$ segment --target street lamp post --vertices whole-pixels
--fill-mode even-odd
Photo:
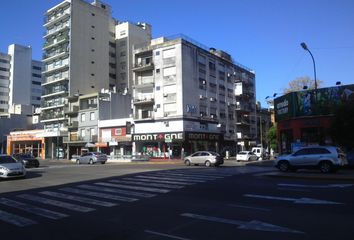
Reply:
[[[314,74],[315,88],[315,97],[317,94],[317,84],[316,71],[316,67],[314,58],[312,52],[311,52],[306,44],[307,43],[302,42],[301,45],[302,48],[310,53],[313,63],[314,70]]]

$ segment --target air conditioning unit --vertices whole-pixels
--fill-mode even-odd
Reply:
[[[210,101],[215,101],[216,99],[212,97],[211,96]]]
[[[199,95],[199,98],[202,99],[205,97],[203,95]]]

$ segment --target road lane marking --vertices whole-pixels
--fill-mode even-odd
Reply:
[[[93,208],[86,207],[75,204],[54,200],[33,195],[29,194],[23,194],[15,196],[17,197],[28,200],[45,204],[63,208],[75,211],[82,212],[88,212],[96,210]]]
[[[164,172],[156,172],[156,174],[161,175],[165,175],[182,176],[194,178],[209,179],[215,180],[214,179],[220,178],[220,179],[225,177],[223,176],[215,176],[205,175],[190,173],[180,173]]]
[[[177,185],[193,185],[196,183],[180,182],[173,181],[161,180],[144,179],[131,178],[127,177],[122,179],[125,180],[130,180],[142,182],[160,183],[172,184]]]
[[[217,217],[201,215],[197,214],[188,213],[184,213],[180,215],[186,217],[187,217],[195,219],[208,221],[212,222],[223,223],[234,225],[238,225],[238,229],[252,230],[259,231],[280,232],[286,232],[291,233],[304,234],[304,232],[299,231],[288,228],[275,225],[263,222],[257,220],[253,220],[248,222],[244,221],[230,219],[226,219]]]
[[[100,192],[95,192],[79,189],[68,187],[64,188],[60,188],[59,190],[72,193],[79,194],[101,198],[105,198],[106,199],[122,201],[127,202],[132,202],[137,201],[140,199],[125,197],[116,195],[108,194]]]
[[[249,209],[262,211],[266,211],[268,212],[272,210],[265,208],[254,207],[242,205],[234,204],[228,204],[228,206],[240,208]]]
[[[38,207],[33,206],[23,203],[19,202],[9,199],[5,198],[1,198],[0,200],[0,204],[6,205],[7,206],[16,208],[33,214],[47,218],[56,220],[59,219],[66,217],[68,217],[68,215],[61,213],[53,211]]]
[[[152,197],[156,196],[156,194],[146,193],[131,191],[114,188],[102,187],[103,186],[107,186],[114,187],[114,184],[106,183],[103,182],[93,183],[100,186],[82,185],[80,185],[76,187],[92,190],[94,190],[106,192],[123,194],[132,196],[149,198]]]
[[[166,193],[170,192],[170,190],[159,188],[146,187],[138,186],[125,185],[114,183],[115,187],[120,188],[126,189],[139,190],[151,192],[160,193]]]
[[[224,178],[222,177],[203,177],[188,175],[184,174],[166,173],[156,173],[152,174],[155,176],[172,177],[173,177],[181,179],[187,179],[202,180],[206,180],[206,181],[210,180],[214,180],[218,178]]]
[[[307,188],[326,188],[324,189],[331,188],[342,188],[351,187],[354,185],[352,184],[337,184],[319,185],[311,185],[295,184],[279,183],[278,186],[292,187]]]
[[[290,198],[284,197],[268,196],[264,195],[248,194],[244,194],[243,196],[247,197],[265,199],[274,200],[289,201],[293,202],[297,204],[342,204],[344,203],[340,203],[331,201],[317,199],[307,198]]]
[[[202,175],[211,176],[222,177],[226,177],[233,176],[233,174],[225,172],[209,172],[205,170],[200,171],[180,170],[169,171],[175,173],[182,173],[189,174]]]
[[[155,231],[145,230],[144,232],[155,235],[169,238],[173,239],[182,240],[191,240],[189,239],[180,237],[172,235],[161,233]]]
[[[277,189],[283,191],[288,191],[303,192],[311,192],[310,190],[306,189],[291,188],[278,187]]]
[[[48,196],[50,196],[63,199],[75,201],[89,204],[94,205],[106,207],[111,207],[119,205],[119,204],[103,201],[85,197],[71,195],[63,193],[54,192],[48,191],[44,191],[39,193]]]
[[[30,219],[15,215],[4,211],[0,210],[0,220],[1,220],[8,223],[21,227],[29,226],[32,225],[37,224],[37,222]]]
[[[151,179],[162,180],[168,180],[182,182],[188,182],[199,183],[203,183],[207,181],[203,180],[199,180],[185,179],[177,178],[161,177],[156,177],[148,175],[139,175],[134,177],[141,178]]]
[[[144,186],[157,187],[169,188],[176,189],[180,189],[185,187],[183,186],[178,185],[164,184],[154,183],[142,182],[134,181],[116,180],[110,180],[110,182],[117,183],[128,184]]]

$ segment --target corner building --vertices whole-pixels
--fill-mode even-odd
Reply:
[[[198,150],[207,150],[221,152],[228,150],[234,153],[255,139],[257,131],[255,109],[255,72],[235,62],[227,52],[206,47],[183,35],[173,37],[153,39],[150,45],[143,47],[136,48],[133,53],[133,79],[134,83],[133,92],[133,106],[134,132],[132,137],[133,145],[133,153],[149,154],[154,157],[179,157],[183,154],[189,154]]]

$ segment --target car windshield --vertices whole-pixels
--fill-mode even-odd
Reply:
[[[29,154],[20,154],[15,157],[22,159],[25,158],[31,158],[33,157]]]
[[[17,161],[10,156],[0,156],[0,164],[7,163],[16,163]]]

